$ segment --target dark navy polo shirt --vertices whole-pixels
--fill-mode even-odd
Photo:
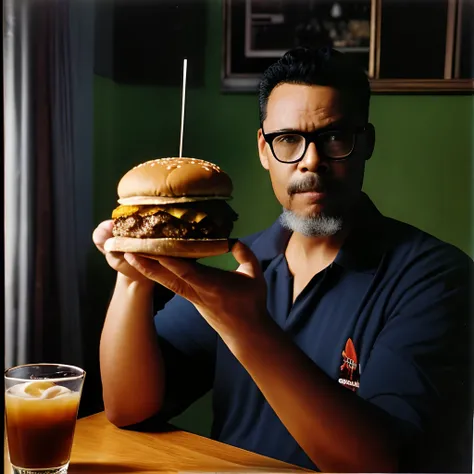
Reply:
[[[381,215],[367,196],[363,195],[357,213],[356,224],[333,263],[317,274],[292,304],[292,279],[284,253],[290,234],[277,222],[266,230],[242,240],[256,255],[263,269],[268,288],[268,312],[294,343],[344,390],[350,390],[387,413],[399,438],[401,471],[448,472],[471,472],[472,420],[470,389],[470,292],[472,279],[472,260],[459,250],[411,226]],[[163,416],[170,417],[177,415],[203,394],[213,388],[213,439],[311,469],[317,469],[280,421],[245,369],[191,304],[176,295],[156,314],[155,323],[166,367],[167,392]],[[357,425],[346,427],[357,435]]]

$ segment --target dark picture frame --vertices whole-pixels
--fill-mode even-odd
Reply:
[[[314,4],[319,5],[320,24],[332,26],[328,8],[334,8],[334,4],[340,4],[345,14],[343,24],[359,27],[359,36],[349,37],[351,43],[343,44],[348,33],[339,38],[332,30],[330,40],[336,38],[335,48],[350,54],[356,62],[365,68],[375,93],[408,92],[427,93],[472,93],[474,89],[473,53],[469,33],[472,29],[473,8],[471,0],[365,0],[278,0],[223,0],[223,16],[224,28],[221,87],[223,92],[255,92],[261,75],[265,69],[286,51],[299,44],[328,44],[328,31],[320,33],[323,28],[313,28],[311,17],[315,15]]]

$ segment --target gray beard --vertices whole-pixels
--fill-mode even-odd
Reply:
[[[343,220],[342,217],[337,217],[322,215],[303,217],[296,215],[293,211],[283,208],[283,211],[279,219],[282,226],[290,231],[297,232],[307,237],[328,237],[334,235],[342,229]]]

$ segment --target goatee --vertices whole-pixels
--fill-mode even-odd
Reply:
[[[342,217],[329,216],[322,214],[311,216],[302,217],[297,215],[293,211],[283,208],[283,211],[279,218],[281,225],[288,230],[299,233],[307,237],[328,237],[336,234],[343,228],[343,221]]]

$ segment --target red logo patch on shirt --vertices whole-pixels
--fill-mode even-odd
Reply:
[[[340,372],[338,381],[340,384],[353,391],[356,392],[359,387],[359,381],[360,377],[359,366],[357,356],[353,342],[351,338],[349,338],[346,343],[344,350],[342,352],[342,364],[340,367]]]

